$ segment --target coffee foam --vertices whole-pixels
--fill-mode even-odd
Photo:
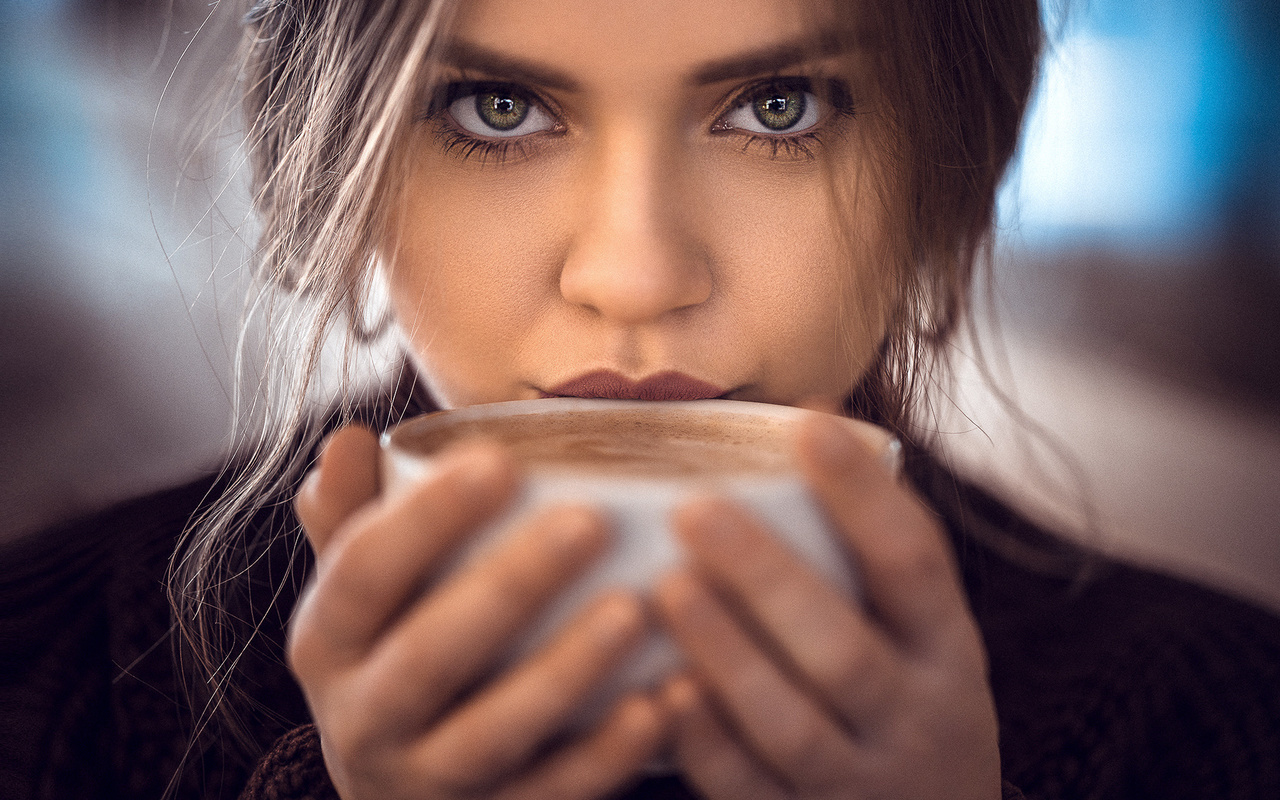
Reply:
[[[728,412],[710,414],[655,408],[629,408],[536,413],[477,419],[450,419],[450,412],[428,415],[400,426],[393,441],[396,448],[412,453],[431,454],[462,438],[477,436],[500,442],[520,462],[532,471],[577,471],[634,476],[670,476],[758,474],[779,474],[792,471],[787,434],[788,426],[785,420]]]

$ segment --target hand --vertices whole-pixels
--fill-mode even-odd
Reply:
[[[834,589],[794,557],[756,520],[727,501],[706,497],[679,510],[675,524],[691,558],[691,566],[668,577],[657,592],[660,613],[689,660],[691,675],[676,677],[664,687],[664,698],[675,714],[675,757],[683,773],[711,800],[743,798],[999,798],[1001,791],[996,717],[987,678],[986,655],[944,534],[931,512],[894,478],[878,453],[856,439],[840,421],[815,414],[802,424],[797,443],[804,472],[857,564],[864,597],[861,605]]]
[[[493,551],[422,590],[447,562],[457,546],[505,505],[519,481],[509,458],[494,445],[465,444],[444,454],[430,479],[396,497],[379,496],[376,437],[365,429],[348,427],[331,437],[318,469],[305,480],[295,506],[317,556],[316,575],[299,603],[291,624],[288,656],[320,731],[326,766],[342,798],[595,798],[615,790],[649,760],[665,738],[664,708],[656,700],[636,695],[622,700],[592,733],[555,746],[562,723],[644,631],[639,598],[621,593],[605,597],[574,620],[541,651],[493,677],[493,669],[515,637],[547,601],[597,555],[607,540],[601,518],[583,508],[561,507],[539,515]]]

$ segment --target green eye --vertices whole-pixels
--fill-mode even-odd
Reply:
[[[780,91],[775,90],[761,95],[753,101],[752,106],[755,118],[766,128],[772,131],[783,131],[792,127],[804,116],[807,104],[806,99],[806,92],[798,90]]]
[[[777,81],[752,88],[740,95],[736,106],[728,111],[717,124],[717,130],[735,129],[755,134],[778,136],[797,134],[814,128],[820,121],[824,104],[812,91],[807,80]]]
[[[475,108],[480,120],[497,131],[509,131],[514,129],[524,121],[529,112],[529,103],[523,98],[511,92],[488,91],[475,94]]]
[[[491,138],[513,138],[553,130],[556,126],[556,120],[532,94],[515,84],[488,82],[481,83],[462,82],[449,85],[444,106],[455,125],[468,135]]]

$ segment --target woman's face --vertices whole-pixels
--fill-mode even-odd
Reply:
[[[787,404],[820,397],[839,402],[865,372],[884,334],[888,278],[884,268],[870,257],[885,227],[867,196],[855,205],[845,238],[831,195],[832,177],[847,185],[870,163],[856,133],[872,119],[861,88],[848,82],[860,56],[832,44],[831,27],[784,0],[474,0],[463,7],[449,51],[443,89],[425,106],[414,131],[405,198],[389,221],[387,260],[394,312],[434,397],[444,407],[557,395],[692,399],[713,396]]]

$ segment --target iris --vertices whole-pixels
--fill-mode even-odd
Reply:
[[[485,124],[499,131],[509,131],[520,125],[528,115],[529,103],[523,98],[511,92],[495,91],[488,91],[475,94],[476,113]]]
[[[804,115],[806,108],[805,92],[800,90],[772,90],[756,98],[752,105],[756,119],[769,130],[782,131],[794,126]]]

